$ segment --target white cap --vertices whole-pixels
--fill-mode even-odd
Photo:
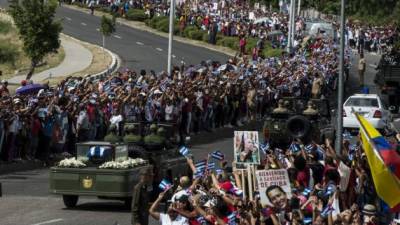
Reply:
[[[159,90],[157,88],[154,92],[154,94],[161,94],[163,93]]]

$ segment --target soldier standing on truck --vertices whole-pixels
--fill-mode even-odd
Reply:
[[[364,76],[366,68],[366,61],[365,61],[363,52],[361,52],[359,61],[358,66],[359,78],[360,86],[361,88],[364,84]]]
[[[142,169],[140,172],[140,180],[138,184],[136,184],[133,190],[132,197],[132,205],[131,210],[132,214],[131,225],[148,225],[149,212],[149,208],[148,187],[152,184],[153,180],[153,171],[150,169]]]

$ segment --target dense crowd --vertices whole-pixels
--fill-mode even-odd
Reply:
[[[293,54],[284,54],[280,57],[263,59],[258,57],[254,59],[246,57],[231,59],[224,64],[207,60],[198,65],[175,69],[171,77],[162,72],[157,74],[153,71],[142,70],[138,73],[128,69],[116,73],[112,76],[101,79],[97,82],[80,78],[67,78],[53,88],[46,85],[37,93],[10,95],[7,86],[7,82],[3,81],[0,88],[1,102],[0,133],[2,159],[8,161],[22,158],[29,159],[38,158],[47,162],[51,154],[66,152],[74,154],[74,146],[77,141],[102,140],[110,124],[115,124],[121,131],[125,122],[143,122],[147,124],[153,123],[166,122],[174,125],[178,140],[182,141],[185,137],[203,130],[210,131],[221,126],[240,126],[246,122],[264,117],[277,105],[277,100],[283,97],[328,98],[336,88],[337,66],[337,57],[334,43],[328,39],[310,39]],[[32,84],[22,81],[22,87]]]
[[[398,220],[394,218],[395,214],[391,213],[388,206],[377,197],[366,156],[359,142],[352,144],[346,139],[343,143],[343,151],[337,155],[329,139],[319,145],[315,143],[307,144],[296,141],[287,149],[264,149],[262,164],[257,166],[257,170],[269,170],[286,169],[289,175],[291,191],[287,192],[279,185],[272,185],[266,188],[265,193],[270,203],[262,204],[261,194],[256,187],[251,199],[247,179],[247,173],[243,173],[238,169],[231,167],[223,160],[215,167],[209,166],[207,170],[201,170],[198,162],[194,162],[189,156],[187,160],[194,174],[193,178],[181,177],[179,181],[169,183],[164,180],[160,186],[161,193],[149,209],[149,214],[163,225],[172,224],[217,224],[222,225],[245,224],[249,225],[264,224],[282,225],[291,224],[365,225],[390,224],[398,224]],[[142,172],[141,182],[135,187],[134,192],[132,215],[132,224],[147,224],[148,212],[143,211],[143,199],[139,197],[142,193],[143,187],[151,181],[151,172]],[[167,202],[166,210],[158,211],[159,205],[163,201]],[[400,134],[391,140],[395,142],[400,141]],[[246,180],[243,184],[242,175]]]

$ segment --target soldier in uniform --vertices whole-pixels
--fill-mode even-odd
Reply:
[[[281,113],[287,113],[289,112],[287,108],[285,106],[283,99],[280,99],[278,102],[278,107],[274,109],[272,113],[276,114]]]
[[[158,135],[157,132],[157,126],[156,124],[152,124],[150,127],[150,134],[149,134],[144,137],[144,141],[145,147],[150,148],[148,147],[152,148],[156,147],[157,148],[161,148],[163,144],[163,138]]]
[[[135,127],[134,125],[126,125],[125,128],[126,132],[124,137],[123,138],[123,142],[126,144],[130,143],[137,144],[141,144],[142,142],[142,138],[141,136],[134,133]]]
[[[120,141],[120,139],[118,135],[117,134],[117,128],[115,124],[111,124],[109,128],[109,130],[108,134],[104,137],[104,141],[109,142],[112,144],[114,144]]]
[[[133,190],[132,197],[132,205],[131,210],[132,214],[131,225],[148,225],[149,212],[149,204],[148,187],[152,184],[153,178],[153,172],[152,170],[147,168],[148,169],[142,169],[140,172],[140,180],[138,184],[136,184]]]
[[[312,116],[316,116],[318,113],[318,111],[312,101],[308,101],[307,105],[307,109],[303,111],[303,115]]]

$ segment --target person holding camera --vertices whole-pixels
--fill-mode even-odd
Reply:
[[[160,193],[158,197],[154,203],[152,205],[149,210],[149,213],[152,218],[158,221],[163,225],[189,225],[188,219],[182,216],[178,213],[176,209],[180,209],[180,203],[176,202],[170,205],[167,210],[167,213],[162,213],[157,211],[157,209],[160,203],[163,199],[168,189],[165,191]]]

